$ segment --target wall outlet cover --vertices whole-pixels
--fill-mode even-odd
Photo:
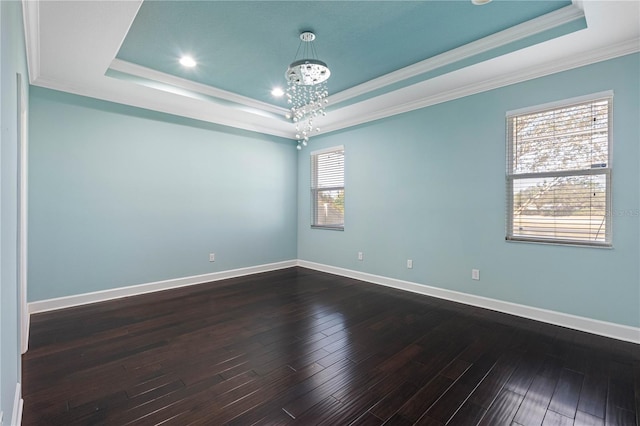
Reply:
[[[480,278],[480,274],[479,269],[472,269],[472,279],[475,280],[479,280]]]

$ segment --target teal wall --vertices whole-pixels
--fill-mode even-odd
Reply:
[[[315,138],[298,158],[298,258],[305,260],[535,307],[636,327],[640,326],[640,241],[639,194],[640,88],[639,55],[635,54],[444,103]],[[512,110],[606,90],[614,90],[613,137],[613,249],[604,249],[505,242],[505,112]],[[339,232],[310,228],[309,155],[314,149],[345,145],[345,231]],[[471,268],[480,269],[481,281],[471,281]],[[405,267],[409,257],[415,262],[412,270]],[[357,261],[357,251],[364,252],[364,261]]]
[[[29,213],[29,276],[28,301],[34,301],[296,259],[296,150],[293,141],[223,127],[50,90],[32,87],[30,96]],[[216,252],[216,262],[208,262],[209,252]]]
[[[501,300],[636,327],[640,326],[640,260],[639,87],[640,57],[634,54],[429,107],[315,138],[299,155],[290,141],[34,87],[30,93],[29,301],[39,300],[263,264],[296,258]],[[613,249],[603,249],[505,242],[505,115],[507,111],[607,90],[614,90],[613,145]],[[310,229],[309,154],[315,149],[344,144],[346,159],[346,216],[344,232]],[[471,268],[481,269],[481,281],[470,280]],[[216,263],[208,263],[208,252],[217,254]],[[365,261],[357,261],[356,252],[364,251]],[[414,260],[414,269],[406,269],[407,258]]]
[[[23,91],[28,91],[24,37],[22,22],[22,6],[20,1],[0,1],[0,95],[1,99],[0,124],[1,128],[0,139],[0,296],[0,411],[4,411],[5,425],[11,421],[16,386],[20,381],[20,342],[19,297],[17,267],[18,252],[17,247],[18,223],[18,122],[17,101],[18,97],[17,80],[18,72],[23,76]]]

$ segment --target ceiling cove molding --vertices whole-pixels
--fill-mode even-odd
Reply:
[[[289,122],[263,117],[263,120],[252,120],[247,111],[219,106],[209,101],[199,100],[184,97],[184,103],[174,94],[130,83],[134,86],[132,91],[123,95],[123,92],[90,87],[78,87],[53,79],[41,77],[37,82],[37,86],[85,97],[134,107],[229,127],[288,139],[292,139],[294,131]],[[138,90],[144,90],[143,94]],[[135,94],[131,93],[135,90]]]
[[[39,9],[40,1],[22,0],[23,16],[23,22],[25,34],[25,42],[27,61],[27,65],[30,83],[33,84],[40,76],[40,35],[39,30],[40,26]]]
[[[333,107],[345,101],[442,67],[476,55],[560,26],[584,18],[584,11],[575,5],[571,5],[468,44],[385,75],[330,96],[329,101]],[[110,69],[132,76],[177,87],[190,92],[224,100],[248,107],[284,116],[288,110],[278,106],[263,102],[231,92],[171,75],[116,58],[110,64]]]
[[[563,8],[507,29],[473,42],[382,76],[330,96],[329,100],[332,105],[337,105],[348,100],[422,74],[505,45],[563,25],[585,17],[584,12],[580,7],[572,4]]]
[[[361,114],[345,120],[340,120],[324,125],[321,134],[325,134],[377,120],[476,94],[568,70],[635,53],[640,52],[640,37],[622,42],[616,45],[608,46],[571,57],[567,57],[562,61],[552,61],[516,74],[508,73],[493,79],[474,83],[430,96],[424,97],[401,104],[394,104],[385,101],[386,94],[358,104],[361,109],[364,103],[371,103],[374,110],[367,114]],[[415,84],[404,89],[410,89],[416,94],[420,93],[425,84],[433,84],[428,81]],[[332,111],[333,116],[339,115],[339,110]],[[384,107],[389,104],[394,106]]]
[[[191,92],[215,98],[221,99],[251,108],[262,111],[270,112],[282,116],[286,115],[287,110],[283,108],[263,102],[231,92],[168,74],[142,66],[116,58],[111,63],[109,69],[140,78],[176,87]]]

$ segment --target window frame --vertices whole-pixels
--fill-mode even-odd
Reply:
[[[509,242],[518,242],[603,248],[613,248],[612,233],[613,224],[611,210],[612,206],[613,136],[613,91],[606,91],[592,94],[506,112],[506,173],[505,177],[506,189],[506,235],[505,240]],[[514,139],[513,121],[516,117],[556,110],[592,103],[607,100],[607,167],[572,170],[558,170],[541,172],[513,173],[514,146],[515,138]],[[575,240],[570,238],[548,237],[537,235],[528,236],[514,235],[514,182],[524,179],[553,177],[594,176],[603,175],[606,179],[605,192],[605,216],[606,224],[604,241],[595,241]]]
[[[342,190],[343,194],[345,193],[345,169],[344,160],[345,150],[343,145],[341,145],[314,151],[310,153],[310,174],[311,182],[310,186],[311,200],[311,229],[322,229],[340,231],[344,231],[345,216],[343,211],[343,220],[341,225],[334,225],[318,224],[318,209],[317,207],[318,193],[326,191],[338,191]],[[316,161],[319,155],[342,151],[343,159],[342,176],[343,186],[322,187],[318,187],[317,183],[318,181]]]

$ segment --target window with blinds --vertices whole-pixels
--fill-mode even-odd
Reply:
[[[568,101],[563,105],[517,113],[507,114],[507,240],[513,240],[599,246],[611,246],[611,224],[610,217],[611,183],[610,144],[611,124],[612,94],[608,93],[588,99]]]
[[[341,146],[311,153],[311,188],[312,210],[312,227],[340,230],[344,230],[344,148]]]

